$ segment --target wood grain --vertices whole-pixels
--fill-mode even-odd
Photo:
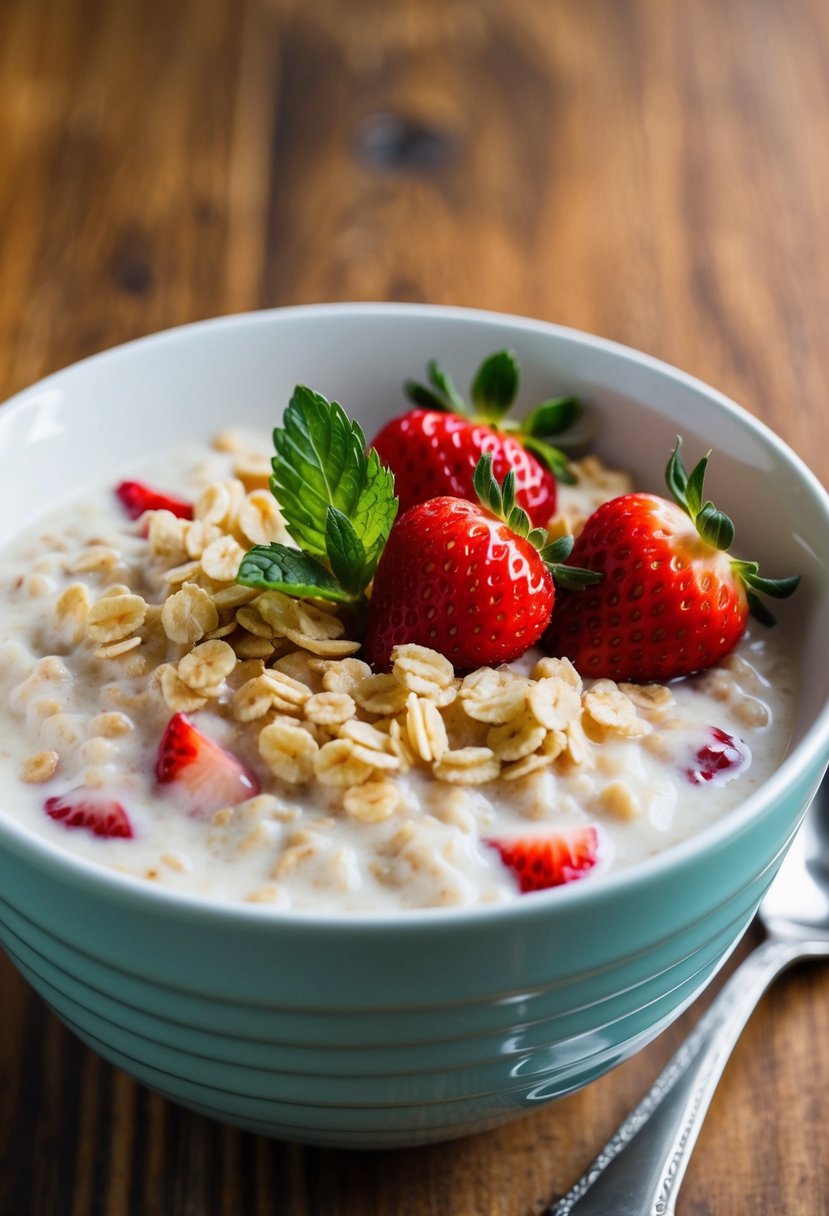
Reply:
[[[319,300],[404,299],[458,303],[534,315],[602,333],[666,358],[718,386],[771,424],[829,481],[829,354],[824,331],[829,304],[829,7],[821,0],[511,0],[349,0],[179,0],[6,0],[0,8],[0,396],[95,350],[154,330],[226,311]],[[436,1148],[376,1155],[305,1149],[236,1133],[172,1107],[81,1048],[2,960],[0,972],[0,1214],[14,1216],[282,1213],[300,1216],[527,1216],[567,1189],[647,1086],[698,1014],[693,1011],[642,1054],[586,1090],[501,1131]],[[702,1134],[679,1201],[680,1216],[818,1216],[829,1211],[829,980],[815,966],[791,974],[768,995],[740,1041]]]

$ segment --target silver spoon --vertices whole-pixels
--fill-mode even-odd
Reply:
[[[786,968],[801,958],[829,956],[829,782],[821,786],[785,861],[761,904],[759,915],[768,938],[740,965],[639,1105],[632,1111],[577,1184],[544,1214],[553,1216],[673,1216],[675,1200],[702,1123],[727,1060],[749,1016],[771,982]]]

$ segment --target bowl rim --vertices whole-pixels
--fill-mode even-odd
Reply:
[[[284,909],[163,887],[70,853],[0,810],[0,847],[10,846],[37,867],[88,891],[96,890],[115,903],[195,918],[221,919],[252,927],[269,926],[273,932],[305,927],[335,933],[461,929],[491,922],[543,917],[656,881],[735,838],[785,794],[789,786],[811,769],[825,767],[829,758],[829,697],[798,744],[788,753],[772,777],[736,806],[692,836],[620,871],[602,875],[597,883],[572,883],[504,904],[401,909],[385,912]],[[144,348],[175,344],[194,334],[267,326],[295,319],[377,318],[387,316],[470,322],[518,333],[532,332],[559,338],[572,345],[601,352],[698,393],[712,401],[787,463],[818,505],[829,533],[829,494],[802,459],[773,430],[727,396],[681,369],[629,346],[574,328],[525,316],[458,306],[364,301],[296,305],[229,314],[175,326],[119,344],[62,367],[14,394],[2,406],[1,419],[86,369],[115,362]]]

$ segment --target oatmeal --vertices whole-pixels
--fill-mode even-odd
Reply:
[[[237,584],[240,560],[252,545],[292,544],[268,482],[267,448],[228,433],[211,449],[191,442],[137,475],[181,495],[131,521],[108,485],[36,524],[1,555],[0,748],[6,812],[65,849],[140,878],[202,895],[298,909],[378,910],[509,901],[532,887],[533,844],[554,828],[565,845],[564,869],[601,872],[628,866],[693,834],[739,803],[777,768],[787,748],[793,690],[786,653],[773,631],[751,631],[727,659],[700,675],[664,684],[583,680],[570,662],[534,648],[513,663],[462,671],[436,650],[414,642],[395,646],[388,671],[375,671],[362,659],[350,608]],[[629,489],[626,478],[590,459],[579,466],[579,484],[562,488],[552,533],[576,530],[597,503]],[[530,843],[516,863],[515,841]]]

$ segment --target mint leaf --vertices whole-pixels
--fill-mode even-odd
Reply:
[[[364,434],[358,423],[349,419],[340,405],[302,385],[297,387],[287,408],[282,425],[274,430],[275,454],[271,487],[279,502],[290,535],[306,553],[325,560],[350,596],[360,594],[372,577],[397,511],[393,476],[373,450],[366,456]],[[337,523],[331,524],[328,517],[333,509]]]
[[[242,560],[236,582],[240,584],[264,590],[276,590],[298,598],[318,598],[351,603],[356,597],[339,584],[323,564],[310,555],[277,543],[265,546],[256,546],[249,551]]]
[[[328,506],[334,505],[350,517],[364,488],[366,476],[365,439],[359,424],[350,421],[338,403],[329,403],[326,398],[303,386],[298,385],[286,410],[282,426],[275,428],[272,488],[280,504],[290,535],[304,551],[320,556],[325,556],[325,529]]]
[[[327,553],[332,572],[346,590],[357,597],[369,581],[366,575],[367,556],[363,544],[348,517],[334,507],[329,507],[326,526],[326,539]]]
[[[495,353],[484,360],[477,372],[471,386],[471,398],[476,411],[487,421],[497,422],[508,412],[517,394],[519,382],[519,371],[515,353],[509,349]]]
[[[365,550],[367,574],[364,585],[371,579],[397,514],[399,503],[394,494],[394,476],[390,469],[382,463],[376,450],[371,449],[366,458],[365,478],[362,491],[349,518]]]

